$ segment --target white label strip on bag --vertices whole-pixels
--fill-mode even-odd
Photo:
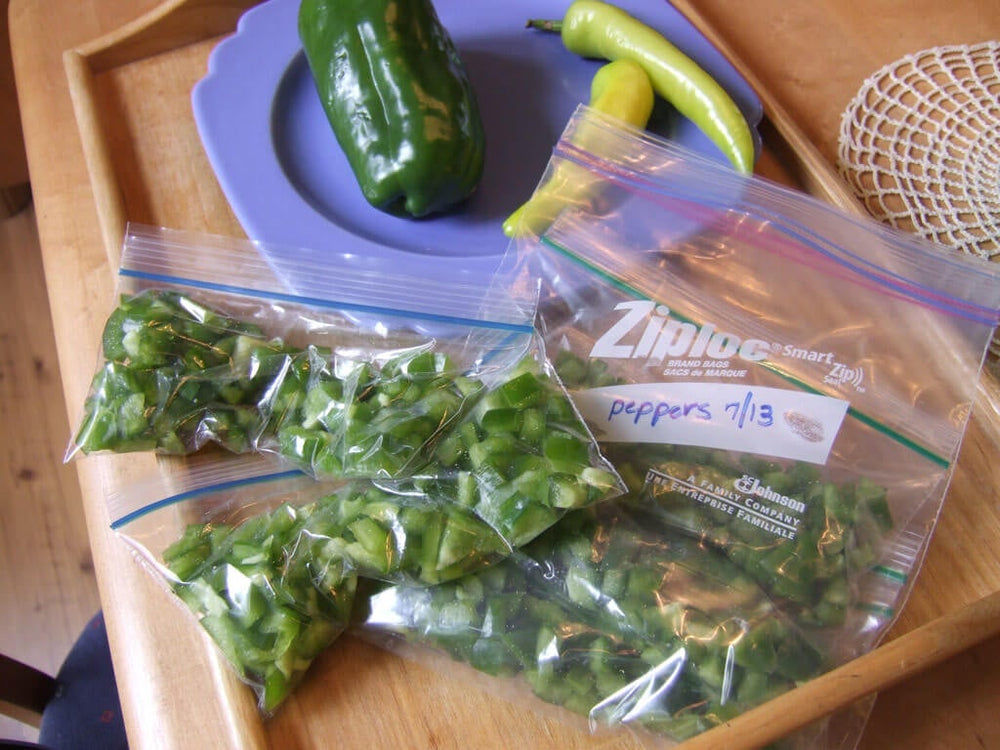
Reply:
[[[849,406],[845,400],[799,391],[725,383],[681,382],[619,385],[577,391],[573,393],[574,400],[599,442],[630,443],[661,443],[740,451],[819,464],[825,464]]]

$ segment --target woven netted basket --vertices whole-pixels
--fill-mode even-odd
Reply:
[[[1000,41],[980,44],[938,47],[907,56],[882,68],[865,82],[842,115],[839,142],[839,170],[872,216],[893,226],[1000,263]],[[995,338],[990,351],[1000,355],[1000,337]]]

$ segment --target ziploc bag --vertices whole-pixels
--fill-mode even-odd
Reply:
[[[526,284],[543,283],[537,320],[558,374],[631,492],[620,500],[573,513],[502,564],[430,591],[397,584],[371,594],[361,634],[429,661],[433,652],[401,645],[433,646],[489,675],[513,677],[544,699],[587,716],[591,730],[620,725],[638,730],[653,746],[683,740],[871,649],[890,626],[906,597],[943,501],[1000,301],[997,270],[859,220],[760,179],[748,179],[582,107],[569,122],[542,182],[552,174],[587,173],[569,186],[561,209],[522,226],[514,241]],[[780,746],[851,745],[864,722],[861,713],[808,728]]]
[[[108,496],[108,509],[112,528],[192,612],[242,678],[257,693],[262,713],[272,714],[302,678],[314,658],[344,631],[351,615],[355,590],[360,578],[424,587],[475,573],[510,556],[512,543],[470,508],[432,486],[422,491],[412,483],[366,480],[318,481],[265,455],[233,455],[216,451],[168,462],[168,468],[123,487]]]
[[[107,320],[102,339],[102,359],[67,457],[105,451],[152,450],[168,454],[187,454],[213,443],[234,452],[273,453],[317,478],[454,478],[465,504],[482,504],[481,511],[513,524],[516,514],[504,503],[544,510],[549,515],[621,492],[620,482],[597,451],[592,437],[550,371],[532,322],[537,290],[509,291],[500,277],[460,276],[445,280],[392,275],[385,260],[270,252],[266,261],[251,242],[133,225],[126,234],[120,273],[120,303]],[[292,271],[300,283],[292,290],[283,281]]]
[[[773,604],[754,580],[717,550],[622,503],[612,502],[571,514],[537,540],[498,565],[447,584],[428,588],[399,585],[381,588],[358,601],[367,608],[359,634],[392,649],[404,644],[434,649],[485,674],[505,678],[508,690],[529,691],[540,699],[585,717],[593,733],[626,727],[661,745],[665,739],[680,741],[724,721],[817,674],[826,666],[823,653]]]
[[[242,678],[257,691],[261,712],[271,715],[304,675],[313,659],[345,629],[359,577],[420,587],[453,580],[501,562],[513,552],[517,533],[536,535],[554,522],[554,515],[539,515],[542,506],[523,496],[520,506],[493,517],[470,504],[458,502],[452,485],[444,476],[428,480],[367,480],[318,481],[267,456],[256,454],[235,455],[217,451],[200,454],[114,492],[107,502],[113,529],[150,565],[150,569],[187,605]]]
[[[260,254],[251,242],[134,225],[126,233],[119,276],[119,304],[109,317],[102,336],[103,363],[94,379],[81,426],[67,454],[156,449],[159,453],[186,454],[213,442],[235,452],[257,451],[278,453],[316,476],[409,475],[433,443],[480,396],[488,379],[498,380],[530,350],[533,291],[515,298],[488,276],[444,281],[394,275],[387,260],[360,260],[348,253],[317,259],[314,255],[289,251]],[[297,278],[294,290],[284,280]]]
[[[824,629],[846,654],[866,649],[882,634],[905,596],[944,499],[1000,304],[1000,269],[840,212],[813,199],[758,178],[747,178],[583,108],[573,116],[550,161],[550,171],[565,161],[595,176],[588,199],[571,201],[541,236],[523,232],[517,243],[527,280],[543,279],[538,320],[558,372],[609,458],[629,485],[634,500],[678,528],[722,550],[801,624]]]

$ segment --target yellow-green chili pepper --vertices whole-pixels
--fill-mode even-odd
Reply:
[[[704,132],[729,160],[737,171],[748,175],[753,169],[755,150],[751,130],[741,111],[723,87],[711,76],[659,33],[618,7],[596,0],[574,0],[561,21],[532,20],[527,23],[530,27],[559,32],[567,49],[584,57],[610,60],[631,59],[640,64],[649,76],[655,91]]]
[[[655,96],[649,77],[639,64],[629,59],[621,59],[602,66],[592,80],[589,107],[617,118],[635,127],[645,128],[653,110]],[[563,162],[528,201],[511,214],[503,224],[503,231],[509,238],[520,232],[542,233],[552,222],[558,213],[571,203],[581,199],[588,193],[588,184],[592,180],[584,169],[569,162]]]

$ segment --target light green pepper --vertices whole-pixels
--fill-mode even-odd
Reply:
[[[740,109],[721,85],[695,62],[655,30],[616,6],[596,0],[575,0],[561,21],[531,20],[529,26],[549,31],[559,31],[567,49],[584,57],[611,60],[630,59],[640,64],[649,76],[655,91],[704,132],[726,156],[738,172],[749,175],[754,169],[755,148],[750,128]]]

